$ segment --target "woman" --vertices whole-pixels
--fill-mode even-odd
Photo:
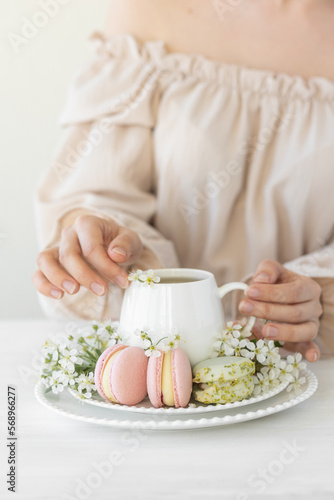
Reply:
[[[127,285],[127,272],[130,268],[193,267],[212,270],[219,285],[229,281],[248,279],[252,285],[240,306],[240,312],[269,320],[262,330],[263,336],[286,341],[289,347],[301,351],[310,362],[318,360],[321,350],[325,353],[334,352],[334,259],[333,236],[334,80],[333,49],[334,4],[329,0],[244,0],[239,2],[190,0],[114,0],[105,36],[95,35],[96,55],[75,79],[62,119],[66,134],[54,163],[42,179],[37,196],[38,231],[41,248],[33,281],[43,298],[44,310],[50,314],[99,319],[118,315],[123,290]]]

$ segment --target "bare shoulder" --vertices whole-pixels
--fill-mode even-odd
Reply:
[[[143,42],[148,40],[163,39],[169,51],[185,53],[197,53],[217,61],[242,65],[307,77],[320,76],[334,80],[333,56],[334,52],[334,0],[297,0],[286,2],[276,2],[245,0],[236,3],[235,8],[220,10],[217,6],[229,3],[218,0],[204,2],[203,0],[111,0],[110,13],[105,31],[108,37],[123,33],[130,33]]]
[[[109,36],[117,35],[123,33],[131,33],[137,38],[142,41],[152,39],[159,28],[163,18],[162,14],[164,1],[160,0],[111,0],[111,4],[110,11],[106,26],[106,34]]]
[[[217,47],[216,33],[222,31],[215,11],[210,2],[203,2],[203,0],[111,0],[111,8],[106,30],[107,35],[111,36],[123,33],[131,33],[141,41],[160,39],[164,40],[168,49],[175,52],[197,52],[212,58],[210,47]]]

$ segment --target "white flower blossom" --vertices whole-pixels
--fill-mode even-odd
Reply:
[[[238,351],[239,347],[239,340],[235,338],[231,338],[228,342],[225,343],[224,347],[225,355],[230,356],[235,355],[236,351]]]
[[[62,349],[61,352],[62,359],[65,359],[73,363],[75,363],[78,361],[78,357],[77,356],[78,352],[77,349],[73,349],[69,350],[66,348],[64,349]]]
[[[255,344],[251,342],[248,343],[253,345],[249,345],[249,349],[254,352],[254,357],[256,358],[258,362],[262,364],[266,359],[266,355],[268,351],[268,347],[265,344],[263,339],[259,339],[261,340],[257,340],[256,344]]]
[[[278,364],[278,365],[280,369],[280,373],[279,380],[282,382],[286,381],[290,382],[294,382],[295,377],[292,375],[293,367],[291,364],[287,364],[287,362],[283,360],[281,360]]]
[[[242,329],[242,325],[241,325],[237,323],[233,324],[232,325],[233,330],[240,330]]]
[[[253,377],[254,385],[254,391],[252,395],[257,396],[268,389],[269,383],[269,378],[267,374],[258,373]]]
[[[180,335],[169,335],[166,340],[163,344],[167,350],[176,349],[179,347],[181,341],[182,342]],[[161,343],[159,341],[159,349],[160,347]]]
[[[149,338],[149,336],[147,332],[147,331],[139,329],[137,329],[134,331],[134,335],[138,336],[139,337],[143,340],[145,340]]]
[[[129,274],[128,279],[130,281],[139,281],[140,279],[141,274],[143,274],[143,271],[140,269],[136,269],[138,270],[133,271]]]
[[[141,341],[141,346],[145,349],[147,349],[151,344],[151,342],[149,334],[144,330],[136,329],[138,330],[135,330],[134,334],[139,337],[140,343]]]
[[[242,356],[249,359],[253,359],[255,355],[255,353],[253,349],[254,344],[246,339],[243,339],[240,343],[240,347],[242,347],[241,351],[240,352],[241,356]]]
[[[220,340],[218,340],[214,342],[213,347],[215,351],[219,351],[220,350],[222,345],[222,341]]]
[[[58,376],[58,382],[62,384],[65,387],[69,385],[69,382],[71,378],[71,376],[63,372],[59,371],[57,372],[56,372]]]
[[[164,343],[163,346],[164,346],[164,350],[166,349],[170,350],[178,348],[179,343],[178,342],[173,340],[173,338],[169,338],[167,343]]]
[[[82,374],[77,378],[75,382],[78,384],[78,389],[81,394],[84,391],[90,392],[95,390],[94,377],[94,375],[91,371],[88,375]]]
[[[65,349],[66,347],[66,343],[64,339],[63,338],[59,338],[52,336],[50,336],[48,340],[45,343],[42,349],[45,356],[46,355],[50,354],[52,357],[52,361],[57,361],[59,357],[59,351]]]
[[[160,282],[160,277],[151,269],[149,270],[141,273],[139,277],[139,281],[143,283],[144,283],[145,286],[153,286],[158,283]]]
[[[275,364],[272,360],[268,359],[262,364],[266,365],[261,369],[261,372],[266,373],[267,373],[270,381],[272,381],[278,378],[280,374],[280,370],[277,365],[277,363]]]
[[[305,384],[306,380],[306,378],[304,377],[299,378],[299,373],[295,378],[293,382],[287,387],[287,391],[289,392],[293,391],[298,392],[301,388],[302,385]]]
[[[74,373],[75,371],[75,365],[70,361],[64,358],[63,358],[59,361],[59,365],[65,370],[69,373]]]
[[[71,374],[74,373],[75,369],[75,364],[80,364],[81,360],[78,359],[77,355],[78,351],[75,349],[71,349],[70,351],[66,348],[61,350],[61,357],[59,361],[59,365],[66,371]]]
[[[154,344],[151,344],[145,351],[145,355],[148,357],[159,357],[161,356],[161,352],[158,347]]]
[[[143,327],[143,329],[138,329],[133,332],[139,338],[141,345],[145,351],[147,356],[152,356],[151,351],[156,356],[160,355],[155,352],[155,350],[166,352],[173,349],[177,349],[182,341],[184,342],[176,328],[173,328],[171,332],[168,334],[162,330],[160,331],[150,332],[147,327]]]
[[[295,378],[299,375],[300,371],[304,370],[306,367],[306,363],[302,361],[302,357],[301,353],[296,353],[293,355],[288,355],[287,358],[287,363],[289,363],[292,367],[292,374]]]
[[[243,353],[249,353],[249,351],[244,348],[247,346],[248,342],[246,339],[239,340],[238,339],[234,339],[234,344],[235,342],[235,340],[238,340],[238,345],[235,345],[234,350],[234,352],[236,356],[243,356]]]
[[[279,349],[278,347],[275,347],[275,342],[272,340],[268,340],[267,343],[268,350],[266,354],[266,361],[279,361],[280,358]]]
[[[88,335],[85,339],[88,345],[94,348],[99,348],[100,346],[100,342],[98,337],[96,333],[94,334]]]
[[[173,328],[171,333],[167,336],[166,347],[169,349],[175,349],[179,347],[181,342],[185,342],[184,341],[181,337],[176,328]]]
[[[220,332],[216,335],[217,341],[218,342],[219,340],[221,344],[222,343],[226,342],[232,338],[233,338],[232,332],[230,330],[226,329],[224,329],[224,330]]]
[[[52,393],[57,394],[63,391],[64,387],[64,385],[61,379],[62,379],[61,372],[53,371],[51,376],[47,378],[47,386],[52,388]]]
[[[252,336],[252,332],[250,328],[246,327],[244,327],[244,329],[242,331],[242,336],[245,338],[250,338],[248,337]]]
[[[176,327],[173,327],[170,334],[169,333],[169,338],[178,343],[179,345],[182,341],[183,343],[185,342],[182,338]]]
[[[82,400],[83,402],[86,399],[90,399],[92,397],[92,393],[90,392],[81,392],[77,390],[73,390],[73,392],[76,396],[78,398]]]
[[[100,326],[98,330],[97,329],[96,338],[101,342],[108,342],[109,340],[109,338],[113,329],[110,326],[110,331],[107,330],[105,326]]]

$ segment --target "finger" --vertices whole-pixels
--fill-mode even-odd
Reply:
[[[256,270],[254,274],[253,283],[276,283],[280,276],[284,274],[286,270],[281,264],[276,261],[272,260],[263,260],[259,265]]]
[[[95,272],[90,267],[84,260],[82,256],[82,250],[76,233],[72,227],[67,227],[62,232],[62,236],[59,248],[59,260],[61,264],[79,284],[92,291],[97,295],[101,296],[105,294],[107,290],[107,283]]]
[[[244,314],[250,314],[255,317],[262,318],[267,320],[288,323],[302,323],[309,320],[311,318],[317,318],[322,314],[322,309],[319,300],[310,301],[292,305],[288,304],[279,304],[249,300],[250,299],[245,299],[240,302],[239,307],[240,312]]]
[[[53,285],[45,276],[41,270],[36,270],[32,277],[32,281],[38,292],[45,296],[50,297],[56,299],[61,299],[65,293],[63,291]]]
[[[294,343],[299,342],[309,342],[313,340],[317,335],[319,326],[319,322],[308,321],[303,323],[297,324],[279,323],[279,324],[270,322],[263,326],[262,332],[265,338],[272,340],[276,340],[292,342]]]
[[[284,344],[284,349],[294,352],[300,352],[303,356],[308,361],[311,363],[316,361],[320,359],[321,355],[320,349],[316,343],[312,341],[308,342],[292,343],[288,342]]]
[[[301,279],[285,284],[276,284],[272,285],[268,284],[259,284],[250,286],[246,292],[247,297],[261,301],[286,304],[292,304],[306,302],[320,297],[321,289],[314,280],[305,280]]]
[[[88,220],[85,224],[76,225],[75,231],[73,230],[70,237],[74,239],[76,237],[84,257],[101,275],[107,278],[120,287],[125,288],[128,286],[128,275],[122,268],[109,257],[105,248],[104,236],[100,226],[93,221]]]
[[[80,287],[79,283],[65,270],[59,265],[59,256],[57,248],[52,248],[44,251],[39,254],[37,260],[37,264],[49,282],[55,285],[55,287],[60,289],[72,295],[73,294],[77,293]]]
[[[141,255],[143,248],[142,242],[138,235],[134,232],[130,230],[123,227],[120,227],[117,235],[110,244],[108,248],[108,254],[115,262],[131,264],[137,260]]]

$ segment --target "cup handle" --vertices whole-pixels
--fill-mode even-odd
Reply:
[[[240,282],[232,282],[224,285],[218,288],[218,294],[221,299],[228,293],[235,290],[242,290],[246,291],[249,287],[247,284]],[[246,328],[250,331],[253,327],[255,323],[256,319],[255,317],[251,316],[250,316],[246,324]]]

